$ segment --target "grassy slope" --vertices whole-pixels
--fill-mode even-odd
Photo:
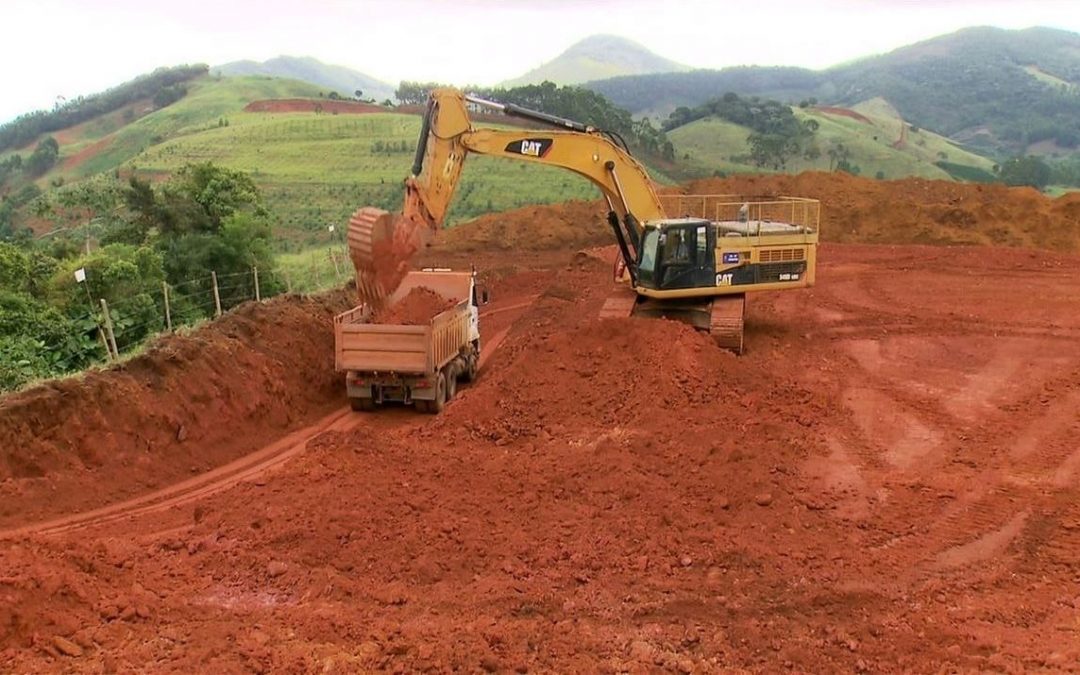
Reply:
[[[68,177],[80,178],[112,169],[142,152],[161,140],[190,134],[216,125],[218,120],[239,113],[248,102],[257,99],[317,95],[317,87],[296,81],[253,77],[203,78],[191,84],[188,95],[173,105],[145,116],[122,128],[108,138],[107,144],[77,166],[67,169]],[[75,146],[70,154],[76,153],[82,148]],[[65,147],[64,155],[69,155]]]
[[[886,102],[876,99],[854,108],[872,121],[868,123],[848,117],[814,110],[793,109],[800,120],[813,119],[818,122],[817,142],[823,155],[815,161],[799,158],[789,162],[787,171],[796,172],[811,169],[828,170],[831,164],[826,150],[840,142],[851,151],[849,162],[860,167],[862,175],[873,176],[881,170],[888,179],[909,176],[949,179],[950,175],[933,164],[944,159],[950,162],[990,170],[994,164],[989,160],[961,149],[942,137],[923,130],[907,133],[905,147],[898,149],[891,146],[899,139],[902,122]],[[734,172],[759,170],[740,157],[747,154],[746,138],[750,133],[750,129],[714,118],[697,121],[668,133],[676,148],[676,155],[681,159],[689,155],[686,161],[701,173],[710,174],[716,171]]]
[[[277,233],[290,249],[319,242],[329,223],[343,226],[351,212],[365,204],[398,209],[402,196],[401,181],[408,173],[421,120],[413,114],[339,115],[244,113],[243,109],[250,101],[272,98],[317,97],[319,88],[299,81],[253,77],[205,77],[190,83],[188,96],[168,107],[154,112],[148,102],[140,102],[54,134],[61,143],[61,158],[56,167],[36,182],[43,188],[60,179],[68,183],[120,167],[133,168],[142,175],[163,175],[191,162],[211,160],[225,166],[252,172],[277,218]],[[529,204],[598,196],[594,187],[570,172],[483,157],[470,157],[450,214],[451,223],[483,213]],[[407,150],[390,153],[373,151],[376,142],[405,143]],[[228,126],[219,126],[219,120],[227,120]]]
[[[343,115],[235,113],[228,116],[229,126],[197,128],[150,148],[129,162],[141,172],[170,172],[189,162],[210,160],[227,167],[251,172],[264,192],[268,204],[279,217],[279,231],[304,244],[313,242],[331,224],[342,226],[355,209],[366,204],[389,209],[398,208],[402,197],[401,180],[408,174],[412,161],[412,149],[419,132],[420,117],[401,114]],[[486,212],[530,204],[597,196],[596,190],[583,179],[565,171],[484,157],[469,157],[450,215],[451,223]],[[375,142],[405,143],[406,150],[388,153],[375,151]]]

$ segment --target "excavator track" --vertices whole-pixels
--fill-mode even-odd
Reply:
[[[598,317],[602,319],[617,318],[626,318],[633,314],[637,300],[637,295],[632,289],[625,285],[620,284],[612,288],[601,309]]]
[[[745,294],[718,296],[713,301],[711,309],[709,333],[721,347],[733,351],[737,354],[742,354],[744,350],[744,340]]]

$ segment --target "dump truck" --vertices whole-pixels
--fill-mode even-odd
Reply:
[[[335,317],[335,368],[344,374],[351,408],[358,411],[373,411],[385,403],[394,402],[415,406],[418,411],[438,414],[455,395],[459,381],[469,382],[477,377],[480,357],[479,306],[487,301],[487,291],[478,289],[473,272],[456,272],[448,270],[410,271],[384,305],[389,309],[415,289],[426,288],[456,304],[437,314],[425,325],[392,325],[373,323],[373,305],[364,303]]]

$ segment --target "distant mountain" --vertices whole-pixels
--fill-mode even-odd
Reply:
[[[966,29],[872,57],[818,71],[797,68],[749,67],[621,77],[588,83],[589,87],[635,113],[664,116],[678,106],[693,106],[728,92],[794,101],[814,97],[827,104],[850,105],[879,96],[889,101],[908,121],[994,154],[1026,152],[1040,144],[1068,152],[1080,146],[1080,34],[1049,28],[1015,30],[980,27]]]
[[[347,97],[351,98],[357,89],[361,90],[365,99],[372,98],[379,102],[393,97],[395,87],[358,71],[344,66],[326,64],[312,57],[280,56],[260,63],[255,61],[247,60],[233,62],[211,68],[211,74],[236,75],[259,75],[295,79],[314,84]]]
[[[540,83],[546,80],[562,85],[573,84],[617,76],[667,72],[688,71],[689,67],[659,56],[636,42],[619,36],[611,35],[593,35],[576,43],[554,59],[516,78],[503,82],[501,86],[509,87]]]

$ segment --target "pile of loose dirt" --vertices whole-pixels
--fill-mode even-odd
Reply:
[[[688,194],[712,193],[771,196],[782,195],[818,198],[822,204],[822,237],[828,241],[870,243],[999,245],[1080,252],[1080,193],[1051,198],[1031,188],[1012,188],[1002,185],[974,184],[913,178],[887,181],[872,180],[843,173],[806,172],[798,175],[740,176],[691,182],[682,189]]]
[[[261,304],[249,303],[189,334],[167,335],[155,341],[146,352],[112,368],[50,382],[0,399],[0,521],[30,522],[32,513],[43,515],[72,511],[120,499],[225,463],[255,449],[340,402],[341,384],[334,371],[332,317],[352,304],[344,291],[310,298],[283,296]]]
[[[420,286],[410,290],[406,295],[392,305],[374,313],[372,317],[372,322],[377,324],[419,326],[428,324],[438,314],[454,306],[456,302],[448,299],[426,287]]]
[[[438,233],[434,244],[438,249],[451,252],[492,251],[530,252],[553,249],[573,249],[612,243],[613,236],[606,220],[606,209],[600,201],[570,201],[565,203],[539,206],[531,206],[483,216]]]
[[[353,101],[322,99],[268,99],[250,102],[244,109],[245,112],[293,113],[302,112],[321,112],[335,114],[358,114],[387,113],[389,109],[376,105]]]
[[[679,188],[661,188],[662,193],[705,194],[732,194],[767,197],[783,195],[815,198],[821,201],[821,233],[825,241],[861,243],[995,245],[1038,248],[1069,252],[1080,251],[1080,193],[1051,198],[1033,189],[910,178],[890,181],[873,180],[844,173],[807,172],[797,175],[756,175],[694,181]],[[613,243],[613,237],[606,223],[603,202],[574,202],[553,205],[531,206],[477,218],[440,233],[431,247],[451,253],[498,250],[533,252],[551,249],[574,249]]]

